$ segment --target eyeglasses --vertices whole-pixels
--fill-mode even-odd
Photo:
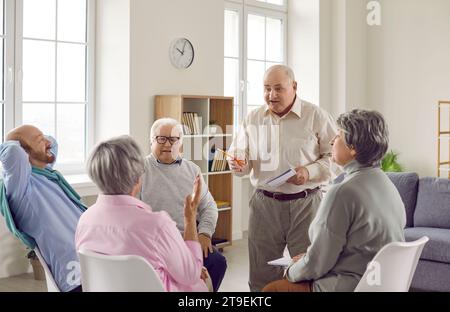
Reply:
[[[179,142],[180,138],[181,137],[174,137],[160,136],[156,136],[155,138],[158,144],[162,144],[160,145],[166,144],[166,143],[168,140],[170,144],[173,145]]]

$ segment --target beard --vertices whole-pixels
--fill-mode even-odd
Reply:
[[[55,156],[49,152],[51,151],[47,149],[45,153],[41,151],[33,151],[30,153],[30,157],[36,160],[49,164],[53,163],[55,160]]]

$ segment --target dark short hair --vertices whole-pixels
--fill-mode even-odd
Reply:
[[[348,146],[354,148],[356,151],[356,160],[363,165],[379,165],[387,150],[389,145],[389,134],[387,125],[383,117],[379,112],[356,109],[350,112],[340,115],[337,121],[338,126],[342,129],[345,135],[345,141]]]

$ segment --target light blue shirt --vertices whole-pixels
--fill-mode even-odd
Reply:
[[[74,242],[75,232],[78,221],[82,213],[78,207],[71,201],[58,184],[49,180],[43,176],[32,173],[32,168],[27,154],[18,141],[7,141],[0,146],[0,159],[3,165],[3,179],[10,208],[17,228],[34,238],[60,290],[66,292],[80,286],[80,275],[79,264]],[[57,143],[52,137],[46,137],[52,142],[51,153],[57,157]]]

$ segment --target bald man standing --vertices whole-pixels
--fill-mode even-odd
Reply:
[[[308,236],[308,230],[322,198],[321,185],[327,183],[331,176],[330,169],[331,146],[329,142],[334,138],[337,132],[335,124],[330,115],[317,106],[302,100],[297,96],[297,83],[292,69],[283,65],[277,65],[268,69],[264,77],[264,96],[266,104],[248,114],[229,151],[236,158],[229,160],[230,167],[237,177],[250,174],[251,183],[257,189],[249,203],[250,209],[248,242],[249,246],[250,268],[249,286],[251,291],[261,291],[264,286],[270,282],[282,278],[283,268],[267,265],[268,261],[282,257],[286,244],[291,255],[297,255],[305,252],[310,243]],[[291,168],[297,173],[282,185],[268,185],[267,181]]]
[[[57,142],[51,137],[46,136],[35,126],[24,125],[13,130],[8,134],[4,143],[0,145],[0,160],[3,166],[2,192],[6,193],[7,204],[3,200],[1,205],[9,205],[8,209],[2,209],[2,211],[9,211],[17,229],[35,241],[60,290],[66,292],[72,291],[76,292],[81,291],[79,263],[75,248],[75,232],[78,221],[81,215],[86,209],[80,198],[58,171],[52,169],[57,157]]]

